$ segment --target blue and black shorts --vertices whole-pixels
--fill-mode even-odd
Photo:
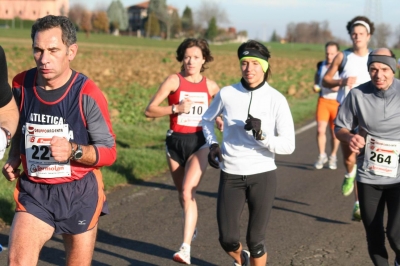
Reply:
[[[104,215],[109,213],[105,195],[103,189],[103,184],[100,170],[94,170],[81,179],[70,182],[59,184],[46,184],[33,182],[24,174],[19,178],[14,195],[16,203],[16,212],[26,212],[31,214],[55,228],[55,234],[79,234],[85,232],[94,228],[98,222],[100,216]]]

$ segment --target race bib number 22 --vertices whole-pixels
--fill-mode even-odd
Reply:
[[[71,176],[71,168],[69,162],[63,163],[57,162],[51,154],[50,147],[50,142],[53,136],[64,137],[68,139],[68,125],[41,125],[26,123],[25,132],[25,146],[27,166],[28,174],[35,177],[46,178],[67,177]]]

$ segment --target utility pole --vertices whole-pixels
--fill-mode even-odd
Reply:
[[[382,21],[382,5],[381,0],[365,0],[365,2],[364,15],[368,17],[375,25],[380,24]]]

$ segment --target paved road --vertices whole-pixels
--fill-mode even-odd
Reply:
[[[368,257],[364,231],[361,223],[350,221],[353,202],[353,196],[343,197],[340,192],[341,184],[344,171],[341,163],[336,171],[326,169],[314,170],[313,165],[317,152],[314,127],[296,135],[296,151],[291,156],[277,156],[278,174],[278,189],[268,228],[267,237],[269,261],[268,265],[283,265],[287,266],[308,265],[330,265],[341,266],[372,265]],[[123,187],[109,194],[108,198],[112,214],[101,218],[99,226],[98,240],[95,251],[93,265],[178,265],[170,259],[181,243],[181,211],[178,206],[177,195],[168,173],[167,174],[139,184]],[[199,212],[198,237],[192,245],[192,264],[208,266],[215,265],[232,265],[232,262],[219,246],[215,214],[219,171],[209,168],[199,188],[197,199]],[[63,265],[65,261],[61,237],[54,237],[42,250],[39,265]],[[8,228],[0,232],[0,243],[7,244]],[[245,209],[242,219],[242,239],[244,244],[244,237],[247,213]],[[7,250],[0,253],[0,265],[6,265]],[[393,253],[389,254],[393,262]]]

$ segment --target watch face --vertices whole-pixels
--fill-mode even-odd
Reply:
[[[82,149],[80,145],[78,145],[73,157],[74,157],[74,160],[78,160],[78,159],[82,158],[83,154]]]
[[[81,158],[82,158],[83,154],[82,150],[77,150],[74,155],[74,159],[77,160]]]

